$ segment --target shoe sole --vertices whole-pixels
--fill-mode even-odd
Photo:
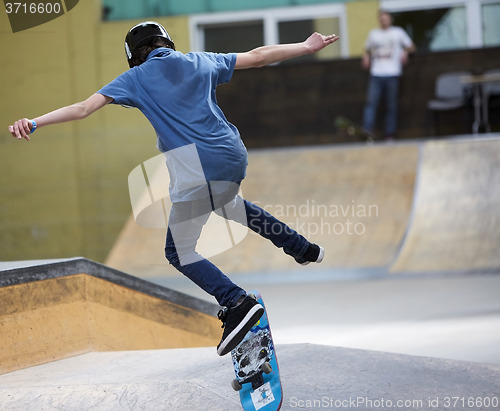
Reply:
[[[325,252],[323,247],[319,246],[320,250],[317,260],[312,262],[318,263],[321,263],[324,257]],[[312,261],[307,261],[303,263],[300,264],[304,266],[310,264],[311,262]]]
[[[246,334],[254,325],[260,318],[264,314],[264,309],[261,304],[257,304],[248,312],[244,318],[240,323],[228,336],[217,349],[218,356],[223,356],[231,351],[239,344]]]

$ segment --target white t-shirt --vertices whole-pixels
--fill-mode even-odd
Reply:
[[[402,64],[401,59],[404,49],[411,47],[412,41],[403,29],[399,27],[390,27],[386,30],[378,28],[371,31],[366,41],[365,48],[371,55],[371,63],[370,74],[374,76],[400,76],[402,73]]]

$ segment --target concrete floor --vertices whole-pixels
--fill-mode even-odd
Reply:
[[[240,409],[239,395],[229,386],[234,374],[229,357],[218,357],[212,347],[203,348],[110,352],[94,352],[18,371],[0,376],[0,408],[4,410],[29,411],[51,410],[74,411],[159,410],[233,411]],[[431,411],[447,409],[488,410],[497,409],[500,392],[498,381],[500,365],[470,363],[307,344],[277,345],[283,394],[281,410],[307,409],[368,410],[424,410]]]
[[[459,360],[500,364],[500,273],[457,274],[449,275],[384,275],[371,270],[351,271],[323,271],[307,272],[307,277],[299,272],[277,273],[272,275],[240,274],[231,276],[234,281],[247,290],[258,288],[262,293],[269,315],[276,344],[311,343]],[[213,302],[213,298],[182,277],[149,279],[173,289]]]

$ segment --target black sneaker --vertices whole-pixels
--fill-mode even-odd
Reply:
[[[320,263],[323,260],[324,256],[324,250],[322,247],[315,244],[310,243],[306,251],[302,257],[295,258],[296,262],[302,265],[306,265],[312,262]]]
[[[242,303],[235,307],[219,311],[218,317],[223,323],[222,327],[224,330],[222,338],[217,348],[217,353],[222,356],[228,353],[236,347],[243,339],[246,334],[260,318],[264,312],[264,308],[252,297],[246,296]]]

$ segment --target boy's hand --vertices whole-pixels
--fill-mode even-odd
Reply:
[[[30,120],[26,118],[24,118],[17,121],[12,125],[9,126],[8,129],[12,136],[20,140],[20,139],[24,138],[28,141],[30,140],[29,135],[31,132],[32,124]]]
[[[370,55],[366,52],[365,52],[362,57],[361,64],[363,69],[367,70],[369,69],[371,64],[371,60]]]
[[[311,54],[317,52],[321,50],[327,46],[339,40],[339,36],[334,34],[326,36],[319,33],[315,32],[305,41],[306,46],[308,47]]]

